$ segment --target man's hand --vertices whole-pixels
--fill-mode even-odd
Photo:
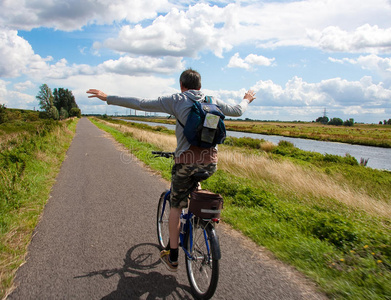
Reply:
[[[87,98],[91,98],[95,97],[100,99],[104,101],[108,100],[107,99],[107,95],[103,92],[99,90],[95,89],[90,89],[85,93],[92,94]]]
[[[249,102],[250,103],[255,99],[256,99],[255,95],[256,93],[252,90],[250,90],[246,92],[244,96],[244,99],[247,99]]]

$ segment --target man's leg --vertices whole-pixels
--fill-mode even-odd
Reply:
[[[179,236],[180,226],[180,219],[181,209],[172,207],[170,210],[169,221],[169,229],[170,245],[170,249],[177,249],[178,247]]]
[[[171,207],[170,211],[169,222],[169,250],[166,249],[161,251],[161,259],[165,264],[167,268],[171,271],[176,272],[178,265],[178,253],[180,224],[180,220],[181,208]]]
[[[172,207],[170,210],[169,223],[169,232],[170,250],[169,257],[171,262],[177,262],[178,260],[178,253],[180,226],[180,220],[181,208],[176,208]]]
[[[169,220],[169,251],[164,249],[161,253],[161,259],[166,265],[170,271],[176,271],[178,263],[178,251],[179,241],[180,221],[180,217],[183,206],[184,208],[187,204],[187,199],[188,193],[186,193],[191,183],[186,167],[182,165],[174,165],[172,170],[171,191],[171,206]]]

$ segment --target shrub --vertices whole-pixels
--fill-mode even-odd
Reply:
[[[14,121],[21,120],[22,116],[21,111],[17,110],[10,110],[8,113],[8,121]]]
[[[224,142],[225,145],[240,147],[247,147],[253,149],[260,149],[261,147],[261,143],[266,141],[262,140],[248,137],[243,137],[239,138],[233,137],[227,137],[225,141]]]
[[[326,162],[338,163],[342,164],[346,164],[354,166],[359,164],[356,158],[355,158],[348,153],[347,153],[345,157],[339,156],[338,155],[326,154],[323,157],[323,161]]]
[[[293,148],[295,147],[293,143],[285,140],[280,140],[278,144],[279,147]]]
[[[40,111],[39,114],[39,118],[42,119],[49,119],[58,120],[59,118],[59,113],[56,107],[55,106],[51,106],[47,111]]]
[[[354,124],[354,119],[350,118],[350,119],[345,121],[343,124],[345,126],[353,126]]]
[[[60,110],[60,119],[64,119],[68,118],[69,115],[65,108],[62,107]]]
[[[334,125],[336,126],[343,125],[343,120],[339,118],[333,118],[327,123],[330,125]]]
[[[24,117],[25,121],[37,121],[39,120],[39,116],[38,112],[30,112],[26,114],[25,115]]]
[[[353,224],[346,219],[334,215],[328,216],[324,215],[323,217],[318,219],[313,225],[312,232],[315,236],[321,240],[324,240],[334,245],[338,248],[343,248],[344,246],[351,245],[358,242],[358,236],[354,229]]]
[[[50,108],[47,113],[49,117],[50,118],[54,120],[58,120],[59,118],[59,113],[56,107],[54,106],[50,107]]]
[[[81,118],[81,110],[78,108],[74,108],[76,107],[72,108],[69,112],[69,116],[72,117],[76,117]]]
[[[261,150],[265,151],[266,152],[270,152],[274,150],[277,146],[273,143],[268,141],[261,143]]]

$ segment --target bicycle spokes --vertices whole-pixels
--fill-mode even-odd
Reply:
[[[189,254],[186,258],[186,263],[188,276],[192,289],[193,294],[198,298],[206,299],[211,298],[217,286],[218,274],[218,260],[213,257],[213,249],[214,245],[212,240],[214,236],[211,231],[214,231],[214,227],[202,220],[197,220],[193,222],[192,231],[192,235],[188,235],[193,238],[188,238],[187,243]]]

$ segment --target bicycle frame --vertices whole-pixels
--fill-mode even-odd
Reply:
[[[191,221],[190,223],[190,221],[193,216],[194,215],[190,212],[184,214],[182,211],[181,218],[182,219],[186,219],[185,228],[183,232],[181,231],[179,235],[180,243],[181,244],[179,244],[185,253],[186,256],[190,259],[195,259],[188,251],[186,248],[185,243],[185,239],[186,233],[190,233],[189,239],[190,237],[190,249],[192,249],[193,245],[193,226]],[[162,214],[160,217],[162,219],[164,211],[165,211],[167,201],[171,193],[171,190],[168,190],[164,197],[164,201],[163,205]],[[210,259],[210,248],[206,232],[207,231],[203,230],[203,233],[208,254],[208,259]]]
[[[198,217],[188,210],[183,209],[180,216],[181,226],[181,230],[179,233],[179,246],[184,250],[186,261],[186,270],[192,293],[196,299],[210,299],[215,294],[219,276],[219,261],[221,257],[220,247],[214,224],[219,221],[216,219],[206,219]],[[163,192],[159,199],[157,219],[157,232],[159,240],[159,244],[162,249],[169,250],[169,230],[170,198],[171,190]],[[171,158],[176,155],[171,152],[156,151],[151,153],[159,157]],[[197,183],[205,178],[205,173],[200,172],[194,179]]]

